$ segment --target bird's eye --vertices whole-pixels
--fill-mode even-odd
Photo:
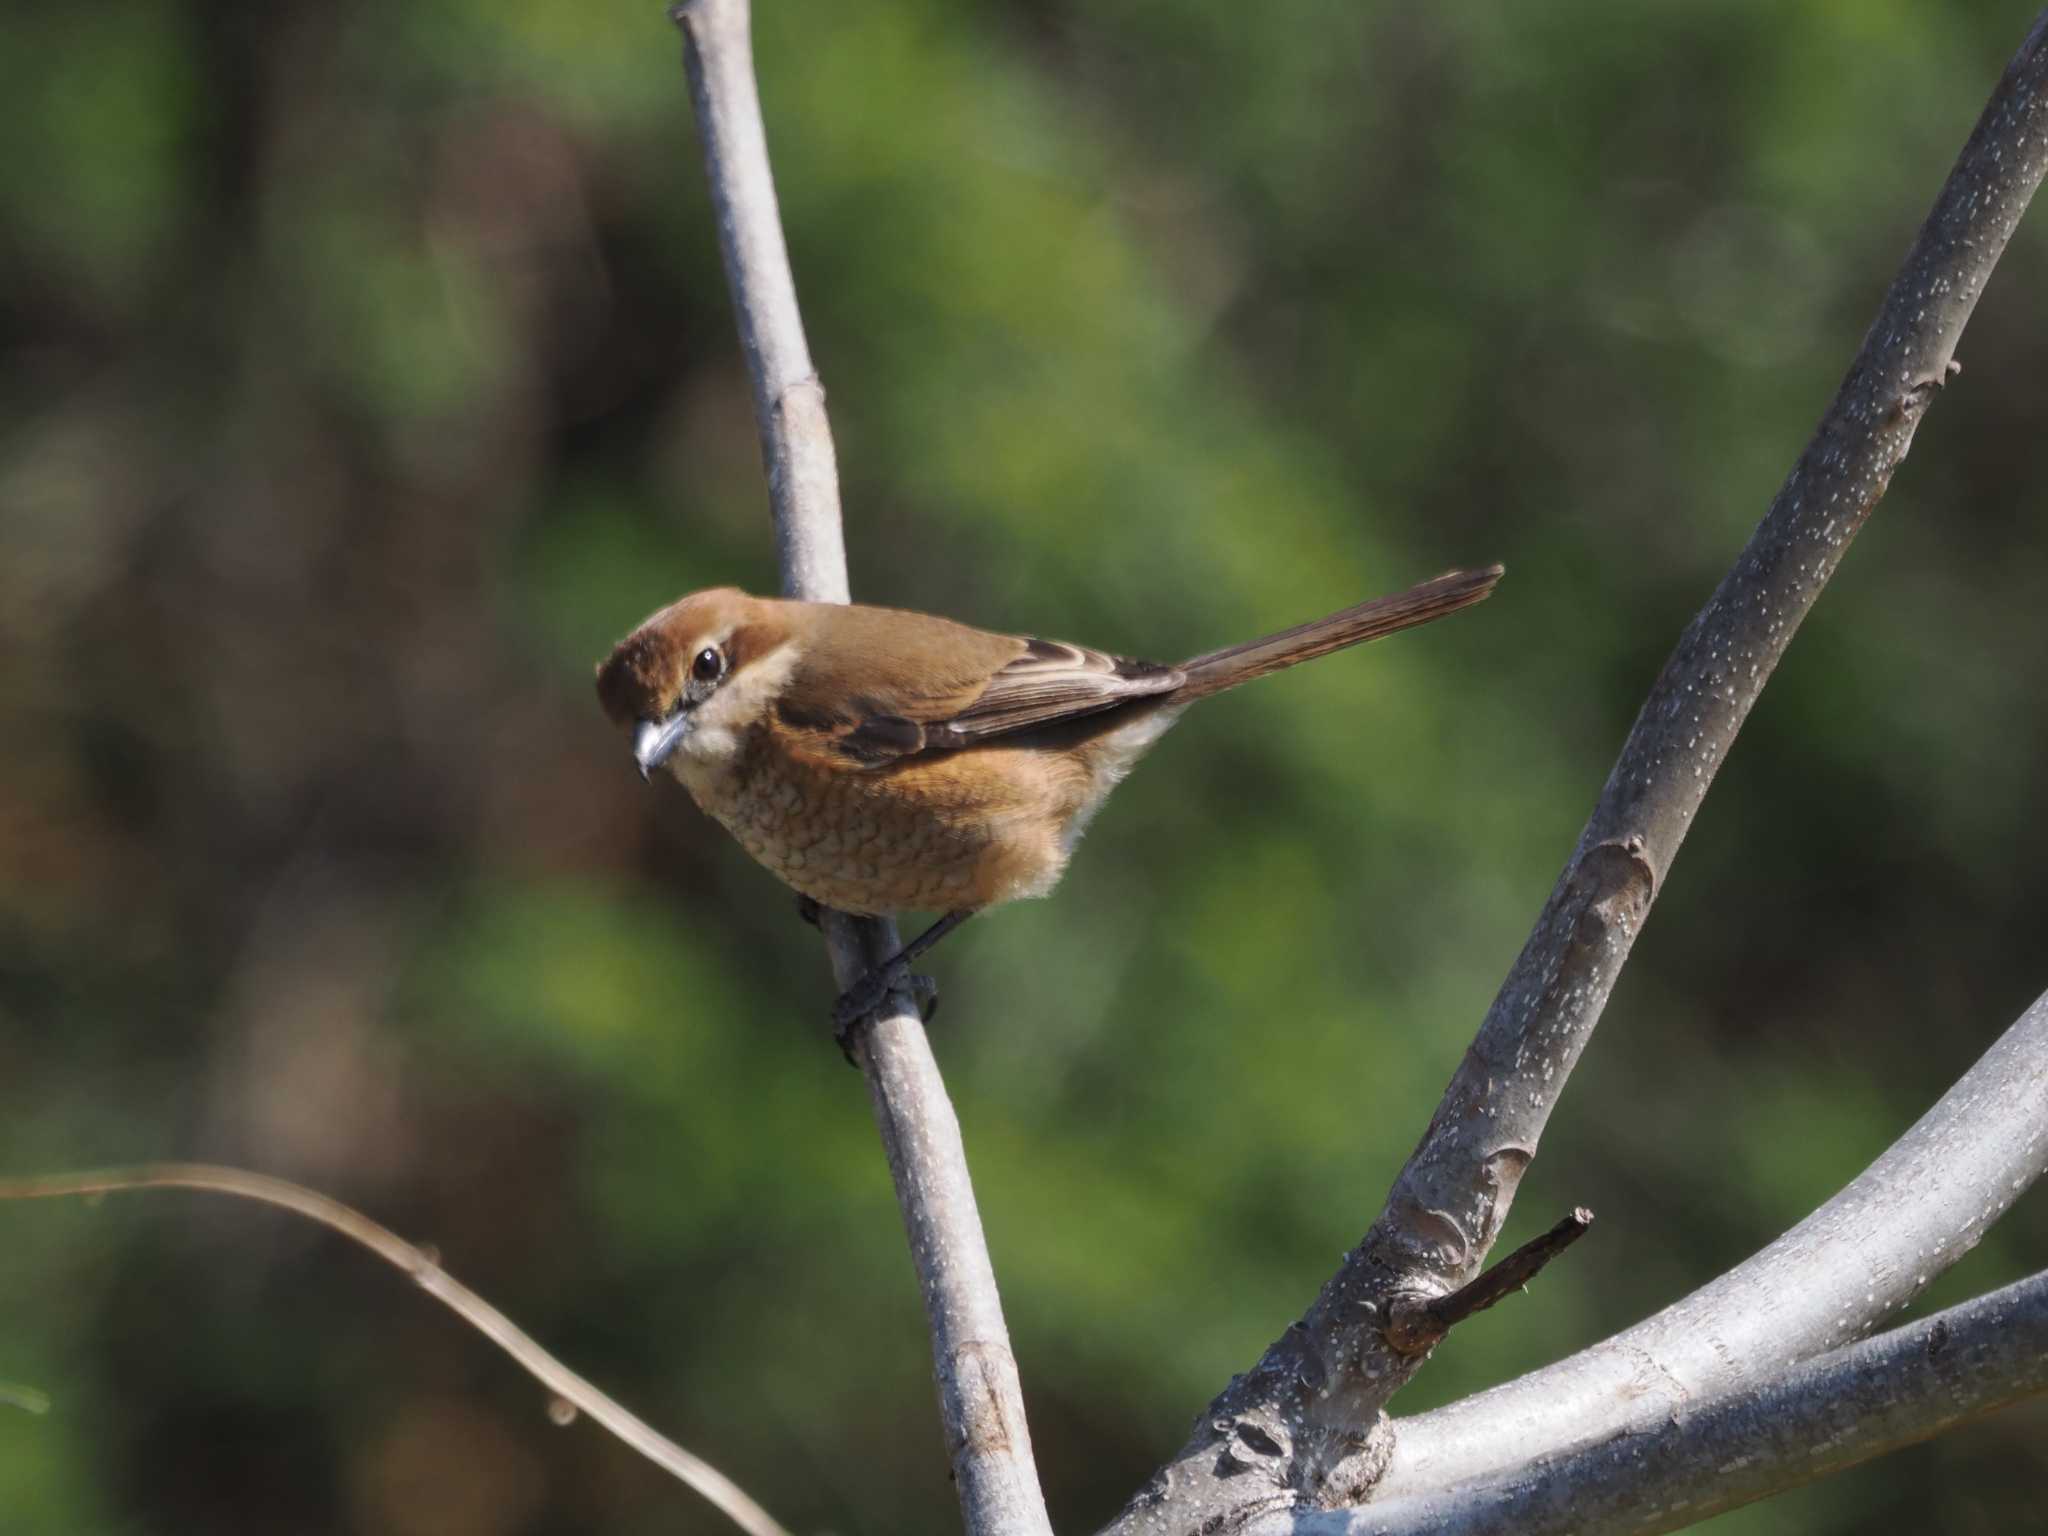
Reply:
[[[701,683],[710,683],[716,681],[724,670],[724,659],[717,649],[707,647],[698,653],[694,659],[691,670],[693,679]]]

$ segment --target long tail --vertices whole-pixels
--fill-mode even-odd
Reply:
[[[1174,695],[1176,700],[1199,698],[1324,655],[1439,619],[1486,599],[1505,570],[1496,563],[1485,568],[1447,573],[1398,593],[1388,595],[1266,637],[1201,655],[1179,664],[1188,681]]]

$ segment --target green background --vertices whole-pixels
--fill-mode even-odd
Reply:
[[[1205,706],[1158,749],[1095,827],[1059,895],[973,924],[934,958],[948,998],[934,1040],[959,1102],[1058,1528],[1091,1530],[1168,1454],[1211,1394],[1299,1312],[1376,1210],[1557,873],[1649,681],[1801,448],[2031,10],[2022,3],[1477,4],[764,0],[758,57],[793,257],[838,439],[858,594],[1167,659],[1297,621],[1456,564],[1504,559],[1511,574],[1483,609]],[[300,1178],[413,1236],[598,1382],[741,1481],[799,1533],[957,1530],[917,1298],[863,1089],[826,1039],[826,961],[785,894],[669,785],[643,789],[590,693],[591,663],[649,609],[695,586],[775,584],[755,440],[673,34],[657,6],[538,0],[138,2],[12,9],[0,77],[0,1172],[206,1157]],[[2048,215],[2038,209],[2009,252],[1910,458],[1734,749],[1520,1195],[1510,1242],[1587,1203],[1600,1225],[1529,1294],[1460,1329],[1396,1406],[1410,1412],[1562,1356],[1646,1315],[1748,1255],[1856,1174],[2046,986]],[[11,1533],[370,1532],[426,1536],[724,1530],[704,1506],[593,1429],[551,1427],[540,1391],[390,1270],[291,1218],[193,1195],[0,1209],[0,1376],[55,1400],[41,1418],[0,1405],[0,1526]],[[2012,1413],[1714,1526],[1720,1532],[2010,1531],[2038,1519],[2048,1415]],[[2048,1264],[2048,1210],[2032,1196],[1927,1298],[1950,1302]]]

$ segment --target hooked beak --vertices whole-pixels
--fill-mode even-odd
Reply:
[[[634,740],[634,755],[643,781],[649,780],[652,772],[671,756],[689,732],[692,722],[689,713],[680,710],[663,722],[643,719],[638,722]]]

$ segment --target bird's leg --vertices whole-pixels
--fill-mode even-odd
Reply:
[[[872,969],[837,1000],[833,1012],[836,1038],[844,1049],[848,1049],[850,1033],[858,1023],[873,1013],[905,974],[912,963],[974,914],[972,909],[957,909],[944,915],[895,954]],[[921,1014],[927,1021],[937,1009],[937,995],[934,987],[917,988]]]
[[[808,895],[798,894],[796,901],[796,911],[800,919],[812,927],[822,929],[822,904]]]

